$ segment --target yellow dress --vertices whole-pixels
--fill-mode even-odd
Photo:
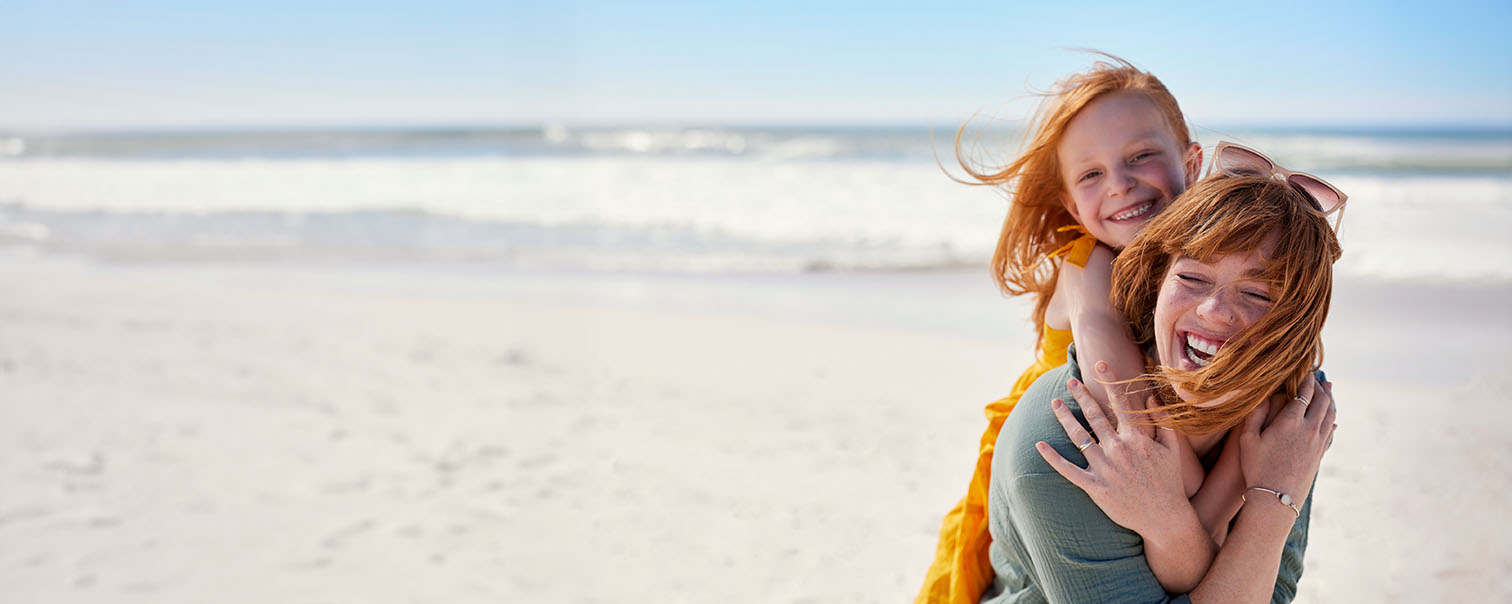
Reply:
[[[1036,360],[1018,378],[1008,396],[987,405],[984,411],[989,423],[980,441],[977,464],[966,495],[943,519],[936,555],[914,604],[976,604],[994,578],[988,552],[991,541],[986,516],[987,493],[995,444],[1004,421],[1024,392],[1043,374],[1068,362],[1066,350],[1073,340],[1072,331],[1042,327]],[[1059,230],[1080,232],[1081,236],[1056,252],[1074,265],[1083,267],[1098,241],[1079,226],[1071,226]]]

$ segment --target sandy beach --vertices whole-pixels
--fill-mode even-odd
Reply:
[[[11,602],[898,602],[912,599],[932,552],[938,521],[966,486],[985,404],[1003,394],[1031,355],[1024,303],[998,299],[983,275],[819,275],[742,294],[725,281],[641,284],[668,294],[578,295],[541,279],[467,291],[420,280],[399,288],[323,285],[309,276],[197,277],[206,273],[19,264],[0,268],[0,600]],[[1494,601],[1512,598],[1512,535],[1499,510],[1509,494],[1512,288],[1341,282],[1328,329],[1328,368],[1340,402],[1340,435],[1320,474],[1300,602]]]

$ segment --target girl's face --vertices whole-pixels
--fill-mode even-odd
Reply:
[[[1115,93],[1101,97],[1084,107],[1070,123],[1057,149],[1064,192],[1061,201],[1074,218],[1099,240],[1116,248],[1122,248],[1130,242],[1143,224],[1161,211],[1178,195],[1194,182],[1201,164],[1201,148],[1195,143],[1185,145],[1174,136],[1156,105],[1143,95],[1135,93]]]
[[[1180,371],[1194,371],[1207,366],[1218,351],[1232,343],[1231,338],[1260,319],[1272,306],[1272,291],[1266,281],[1260,279],[1260,271],[1264,269],[1262,254],[1268,254],[1274,246],[1273,238],[1256,251],[1221,256],[1207,263],[1185,256],[1175,258],[1167,270],[1158,293],[1153,319],[1157,358],[1163,366]],[[1177,394],[1186,402],[1196,402],[1189,394],[1178,389]]]

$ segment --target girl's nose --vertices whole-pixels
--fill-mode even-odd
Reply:
[[[1111,196],[1120,196],[1125,194],[1132,190],[1136,185],[1136,181],[1129,171],[1119,168],[1114,168],[1109,172],[1107,180]]]

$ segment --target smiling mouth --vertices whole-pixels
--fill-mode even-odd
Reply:
[[[1207,367],[1212,363],[1212,359],[1223,346],[1225,342],[1213,340],[1188,332],[1185,336],[1185,342],[1184,351],[1187,358],[1199,368]]]
[[[1141,219],[1151,213],[1156,205],[1154,200],[1137,204],[1125,209],[1109,217],[1108,220],[1114,222],[1129,222]]]

